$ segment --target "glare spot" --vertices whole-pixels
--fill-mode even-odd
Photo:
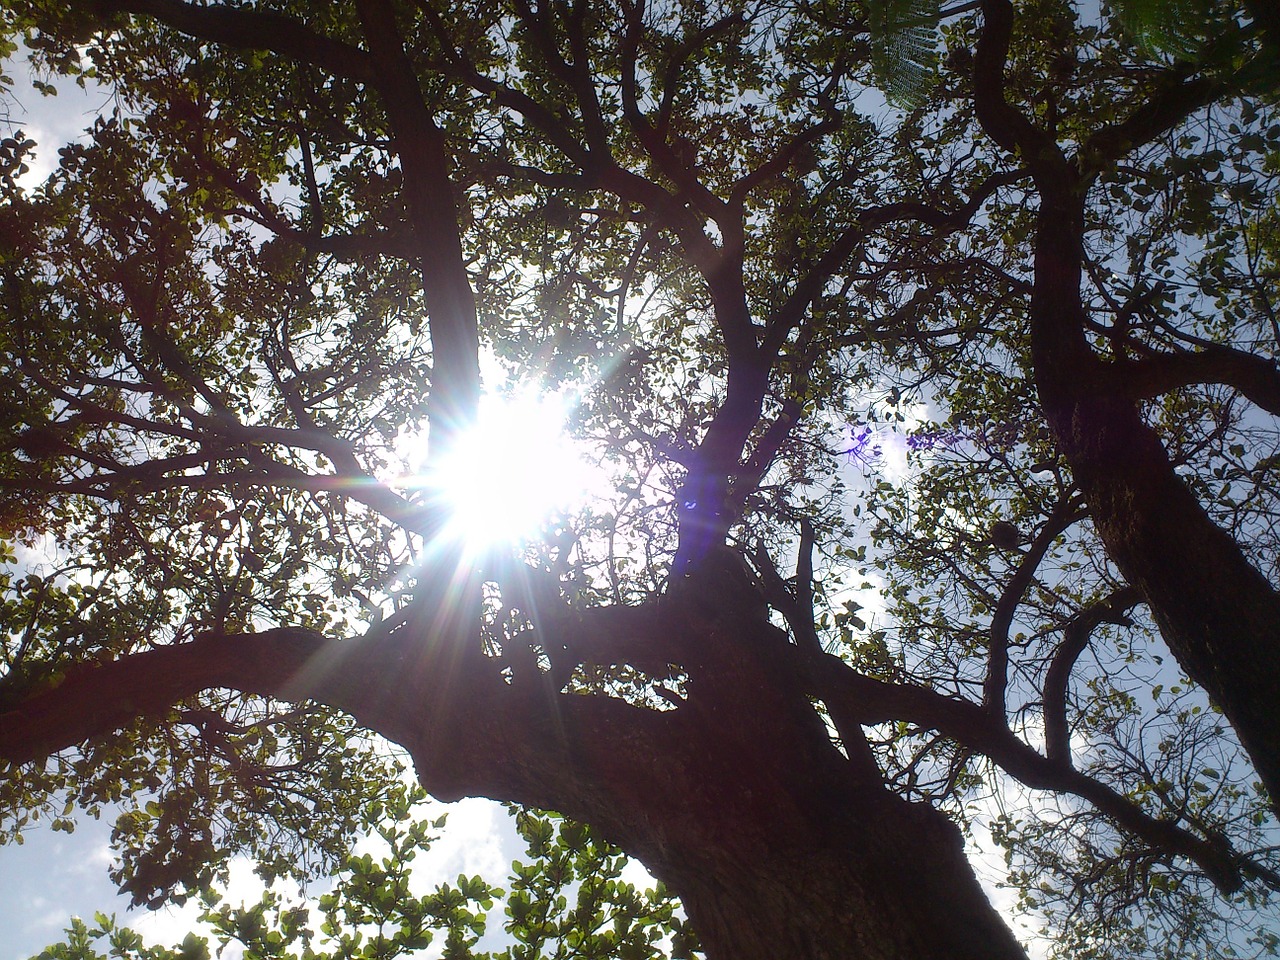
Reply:
[[[424,480],[431,497],[447,509],[449,534],[465,541],[469,547],[478,548],[505,542],[517,543],[533,536],[554,517],[579,507],[602,483],[599,470],[585,461],[578,445],[564,433],[565,421],[571,407],[571,397],[524,395],[508,397],[485,396],[482,400],[477,424]]]

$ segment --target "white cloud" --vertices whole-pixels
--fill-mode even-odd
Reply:
[[[180,943],[189,934],[199,927],[198,918],[203,909],[198,902],[191,901],[180,907],[170,906],[155,910],[130,910],[121,920],[121,925],[129,926],[143,937],[150,944],[170,946]]]
[[[417,894],[426,893],[442,883],[453,883],[460,874],[471,876],[480,875],[492,883],[503,883],[515,854],[509,841],[512,830],[505,809],[498,803],[482,798],[472,798],[433,808],[428,815],[435,817],[446,811],[448,815],[446,825],[426,853],[419,856],[413,865],[412,887]]]
[[[179,907],[172,906],[153,911],[144,910],[130,911],[122,922],[141,934],[148,944],[168,946],[178,945],[190,932],[209,937],[209,929],[198,921],[203,908],[196,900]],[[230,861],[228,883],[222,891],[223,901],[233,907],[257,904],[268,887],[255,872],[253,861],[246,857],[236,857]],[[322,890],[311,888],[305,897],[300,895],[290,896],[287,889],[281,891],[285,904],[291,906],[304,903],[313,908]],[[243,947],[232,942],[222,954],[219,960],[239,960],[243,953]],[[216,942],[210,945],[216,949]]]
[[[57,96],[40,95],[30,84],[35,75],[26,57],[20,52],[5,63],[14,80],[12,91],[5,98],[9,112],[3,125],[10,131],[20,130],[37,143],[35,155],[28,160],[29,170],[18,182],[27,189],[39,185],[57,166],[59,149],[69,142],[82,139],[84,131],[111,103],[111,93],[88,80],[82,89],[73,80],[57,77],[41,77],[57,89]]]

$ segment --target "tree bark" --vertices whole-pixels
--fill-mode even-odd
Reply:
[[[884,794],[856,799],[830,797],[826,821],[788,822],[785,830],[765,822],[725,835],[719,843],[692,850],[676,849],[649,867],[680,894],[710,957],[770,960],[778,957],[817,958],[1024,958],[1025,953],[985,899],[965,858],[959,831],[936,812]]]
[[[1021,958],[1026,955],[983,898],[962,855],[958,830],[933,822],[934,812],[887,805],[880,811],[845,809],[842,817],[861,821],[843,824],[839,818],[821,830],[751,832],[696,851],[697,857],[670,856],[649,868],[679,892],[709,957],[769,960],[779,957],[814,958]]]

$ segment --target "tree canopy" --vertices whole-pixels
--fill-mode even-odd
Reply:
[[[959,3],[589,0],[96,0],[90,3],[0,3],[7,54],[32,56],[43,92],[55,76],[95,85],[110,99],[44,182],[30,182],[37,145],[15,128],[0,148],[0,519],[6,591],[0,649],[0,820],[9,839],[40,815],[58,824],[119,804],[117,880],[141,904],[209,894],[235,854],[252,855],[267,878],[337,871],[344,894],[324,920],[338,956],[390,956],[420,947],[423,916],[447,930],[448,956],[470,956],[475,905],[494,898],[481,879],[427,902],[404,894],[396,868],[350,858],[352,836],[378,825],[400,857],[426,835],[380,824],[408,810],[395,744],[434,797],[488,796],[570,819],[523,813],[532,851],[550,858],[519,876],[507,914],[517,940],[537,896],[578,882],[576,922],[534,930],[583,956],[684,955],[696,942],[709,958],[1025,957],[966,860],[964,837],[1000,845],[1011,885],[1062,956],[1260,956],[1280,949],[1269,908],[1280,885],[1280,577],[1276,547],[1280,453],[1280,123],[1274,13],[1262,3],[1132,3],[1092,12],[1058,0]],[[545,449],[514,451],[484,432],[483,394],[527,407],[552,397],[596,478],[590,495],[507,537],[459,521],[462,486],[498,507],[546,481]],[[397,901],[403,937],[364,955],[340,942],[369,918],[370,889]],[[648,903],[613,879],[613,843],[665,884]],[[301,937],[296,916],[277,910],[273,956]],[[220,913],[224,933],[267,921],[273,900],[252,915]],[[626,917],[598,936],[609,902]]]

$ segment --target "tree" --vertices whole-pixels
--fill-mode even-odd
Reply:
[[[37,190],[18,185],[27,139],[4,145],[2,509],[7,536],[53,536],[67,567],[52,576],[10,576],[0,737],[12,829],[66,792],[83,807],[137,798],[119,825],[122,884],[142,903],[208,888],[234,851],[252,851],[274,875],[337,860],[366,809],[397,782],[365,732],[393,740],[435,797],[489,796],[566,814],[637,857],[680,897],[708,957],[1023,957],[1024,951],[987,901],[964,854],[962,831],[1015,780],[1044,799],[992,821],[1027,909],[1040,910],[1075,953],[1176,955],[1220,942],[1234,915],[1266,906],[1277,887],[1273,799],[1280,794],[1280,611],[1273,582],[1276,440],[1274,177],[1280,133],[1260,30],[1245,15],[1224,25],[1222,54],[1191,60],[1136,46],[1108,20],[1091,24],[1065,3],[985,1],[940,11],[948,50],[918,105],[895,113],[871,93],[887,54],[858,3],[592,4],[359,0],[341,5],[100,0],[92,6],[6,3],[6,28],[53,70],[109,85],[118,99]],[[585,387],[572,424],[612,473],[614,495],[518,550],[459,537],[437,480],[477,428],[482,343],[517,381]],[[850,476],[896,434],[912,465],[905,478]],[[426,427],[430,447],[420,479],[407,477],[405,437]],[[1158,671],[1164,644],[1206,700]],[[882,584],[886,611],[868,615],[863,584]],[[510,485],[526,482],[534,464],[509,464]]]

